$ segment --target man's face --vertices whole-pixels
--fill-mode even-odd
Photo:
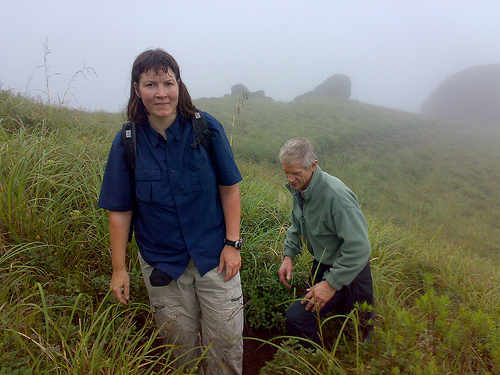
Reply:
[[[306,190],[309,185],[312,178],[313,173],[317,165],[317,159],[309,169],[304,168],[301,161],[296,161],[291,164],[286,161],[282,161],[282,168],[289,182],[292,189],[302,191]]]

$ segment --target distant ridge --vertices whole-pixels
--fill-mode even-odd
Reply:
[[[445,79],[437,88],[423,103],[421,109],[420,114],[444,119],[467,120],[473,120],[485,122],[500,122],[500,64],[489,64],[470,68],[455,74]]]

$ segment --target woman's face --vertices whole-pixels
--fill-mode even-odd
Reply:
[[[142,101],[147,111],[150,122],[169,118],[172,122],[176,118],[179,93],[179,85],[172,70],[169,67],[166,72],[162,70],[156,72],[151,69],[141,74],[138,83],[134,83],[135,92]]]

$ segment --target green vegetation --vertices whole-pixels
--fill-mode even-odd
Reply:
[[[292,339],[280,337],[265,342],[277,351],[277,356],[262,369],[262,374],[385,374],[500,373],[500,273],[499,269],[500,237],[500,127],[439,121],[351,101],[319,98],[290,103],[278,103],[262,99],[246,100],[234,123],[236,98],[199,99],[196,106],[216,116],[233,136],[233,147],[242,172],[243,234],[246,240],[242,254],[246,325],[255,330],[269,329],[282,334],[286,305],[299,295],[308,273],[308,254],[297,261],[292,291],[282,286],[277,279],[282,244],[289,221],[291,202],[276,155],[284,141],[298,135],[309,139],[317,146],[322,168],[340,178],[357,193],[368,221],[373,250],[372,263],[376,295],[376,335],[370,343],[358,341],[356,311],[348,317],[332,317],[322,322],[323,344],[315,349],[304,350]],[[110,143],[123,121],[120,114],[90,113],[48,106],[2,91],[0,95],[0,316],[0,374],[152,374],[173,364],[172,348],[162,346],[147,306],[148,302],[135,255],[137,249],[132,245],[129,260],[132,282],[132,303],[125,307],[117,305],[109,295],[110,260],[106,213],[95,206]]]

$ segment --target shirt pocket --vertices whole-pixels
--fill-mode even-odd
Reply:
[[[157,186],[161,181],[161,169],[138,169],[135,171],[136,187],[136,196],[138,200],[145,202],[152,202],[153,194],[153,187],[156,183]]]
[[[216,185],[216,180],[214,171],[211,163],[204,158],[200,157],[196,157],[187,164],[187,169],[189,177],[185,180],[186,186],[184,186],[186,191],[202,191],[213,190]]]

